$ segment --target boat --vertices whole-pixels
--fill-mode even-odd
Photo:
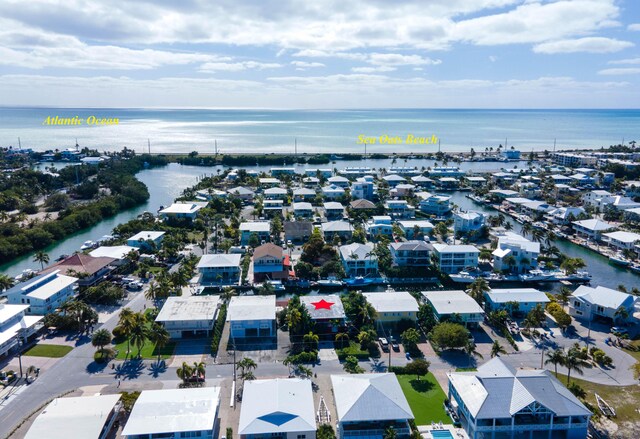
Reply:
[[[631,261],[625,258],[620,254],[615,254],[617,255],[609,256],[609,262],[613,264],[623,266],[625,267],[630,265]]]
[[[80,250],[87,250],[95,247],[95,243],[93,241],[89,240],[87,242],[86,240],[80,248]]]
[[[316,282],[319,287],[332,288],[338,288],[343,286],[344,284],[345,283],[339,280],[334,277],[330,277],[326,279],[321,279]]]
[[[640,273],[640,265],[634,265],[630,267],[631,270],[637,273]]]
[[[462,271],[456,274],[449,274],[449,276],[453,282],[460,283],[464,283],[469,284],[474,282],[476,278],[476,277],[465,271]]]
[[[56,259],[55,258],[55,262],[59,262],[64,260],[68,258],[70,256],[66,254],[63,254],[61,255]]]
[[[29,279],[35,276],[37,272],[35,270],[31,269],[25,269],[18,275],[14,278],[17,282],[21,282]]]
[[[278,292],[285,291],[285,287],[280,280],[268,280],[263,283],[263,286],[270,285],[273,287],[274,291]]]
[[[610,406],[607,402],[596,393],[595,394],[596,399],[598,406],[598,407],[603,414],[608,417],[616,417],[616,413],[614,408]]]
[[[362,286],[371,285],[375,283],[374,279],[367,278],[360,276],[356,276],[358,277],[347,279],[345,282],[347,286]]]

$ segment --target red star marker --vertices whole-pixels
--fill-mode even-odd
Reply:
[[[325,309],[330,310],[332,305],[335,303],[333,302],[328,302],[323,299],[317,302],[311,302],[312,305],[314,305],[316,310]]]

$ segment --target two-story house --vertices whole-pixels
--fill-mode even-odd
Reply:
[[[44,315],[54,311],[67,300],[75,296],[77,283],[77,278],[61,274],[59,269],[52,272],[39,275],[29,280],[20,283],[0,294],[7,297],[8,304],[29,305],[25,313],[29,315]]]
[[[260,282],[266,280],[283,280],[289,277],[291,266],[289,256],[284,253],[283,248],[272,243],[267,243],[257,247],[254,251],[252,261],[254,277],[254,282]]]
[[[367,277],[376,277],[378,274],[378,263],[377,256],[373,253],[374,247],[368,244],[353,243],[348,245],[340,246],[339,250],[343,266],[347,277],[354,278],[358,276]]]
[[[422,240],[410,240],[412,241],[398,242],[392,242],[389,246],[393,263],[395,266],[404,267],[426,267],[431,265],[431,256],[434,250],[432,245]],[[416,277],[421,277],[419,271],[416,271]]]
[[[168,332],[171,338],[199,337],[208,337],[213,329],[221,302],[220,296],[214,295],[197,295],[199,296],[171,297],[167,298],[156,318],[155,321],[163,326]]]
[[[229,285],[238,285],[240,278],[240,274],[241,254],[207,254],[202,256],[196,267],[200,274],[199,284],[204,285],[214,285],[218,286]]]
[[[45,317],[41,316],[31,316],[25,314],[30,305],[6,304],[0,304],[0,358],[8,354],[15,345],[16,347],[21,339],[24,343],[37,332],[42,327],[41,320]]]
[[[434,249],[439,270],[444,273],[451,274],[458,273],[468,267],[470,268],[474,268],[478,266],[479,251],[475,246],[469,245],[459,245],[437,244],[433,244]]]

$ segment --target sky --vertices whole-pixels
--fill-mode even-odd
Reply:
[[[156,0],[152,1],[112,0],[104,2],[76,0],[0,0],[0,106],[226,108],[638,108],[640,100],[640,1],[636,0],[348,0],[251,0]]]

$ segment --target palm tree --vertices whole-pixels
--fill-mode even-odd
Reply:
[[[513,225],[509,222],[506,222],[504,226],[505,230],[509,231],[513,229]]]
[[[559,348],[546,353],[547,358],[544,363],[545,365],[550,364],[554,364],[555,374],[557,378],[558,372],[558,365],[563,365],[565,360],[565,352],[563,348]]]
[[[527,221],[523,223],[521,230],[522,235],[525,237],[533,232],[533,227],[531,223]]]
[[[485,278],[477,277],[472,283],[467,291],[470,297],[472,297],[478,304],[482,304],[484,297],[484,293],[490,292],[490,288],[488,283]]]
[[[563,364],[568,370],[567,379],[567,386],[570,382],[571,371],[573,370],[580,375],[583,375],[583,368],[588,365],[587,361],[586,361],[579,356],[579,351],[575,348],[571,348],[565,358]]]
[[[614,315],[614,319],[619,319],[625,322],[629,316],[629,314],[628,310],[624,306],[620,306],[616,311]]]
[[[146,323],[146,316],[142,313],[135,313],[132,317],[132,327],[130,339],[132,344],[138,348],[138,357],[142,356],[141,355],[141,350],[144,346],[147,340],[148,330]]]
[[[571,290],[569,288],[565,287],[561,287],[560,292],[559,292],[557,297],[561,304],[562,304],[563,308],[567,305],[572,294]]]
[[[500,354],[506,354],[507,352],[504,347],[500,344],[498,340],[494,340],[491,351],[491,358],[498,356],[500,356]]]
[[[240,376],[243,381],[256,379],[253,372],[257,367],[256,363],[253,359],[245,357],[237,363],[237,367],[241,368],[241,372]]]
[[[176,371],[178,377],[183,380],[183,383],[186,384],[193,374],[193,369],[185,362],[183,362],[181,367],[179,367]]]
[[[14,285],[14,280],[9,276],[5,274],[0,274],[0,291],[2,291],[6,290],[10,288]]]
[[[112,336],[110,332],[106,329],[99,329],[93,333],[92,337],[91,342],[93,346],[99,348],[98,350],[101,352],[101,357],[104,357],[104,347],[109,344],[112,340]]]
[[[44,264],[48,264],[50,260],[49,255],[43,251],[39,251],[35,253],[33,260],[33,262],[39,262],[41,265],[41,270],[45,269],[44,268]]]
[[[335,341],[340,347],[344,347],[344,346],[349,344],[349,337],[348,333],[344,332],[338,332],[335,337]]]
[[[464,348],[465,353],[469,356],[469,363],[471,366],[471,361],[474,356],[479,357],[480,359],[484,358],[482,354],[476,350],[476,345],[473,341],[469,341]]]
[[[155,344],[155,350],[157,351],[158,357],[157,362],[160,363],[162,349],[167,345],[170,339],[170,336],[167,330],[161,324],[154,323],[149,331],[147,335],[150,341]]]
[[[203,362],[194,362],[194,366],[192,370],[194,375],[196,375],[199,380],[200,376],[204,380],[206,376],[206,364]]]
[[[488,248],[481,248],[480,250],[479,259],[485,261],[490,261],[492,257],[492,250]]]
[[[126,307],[120,312],[118,324],[115,328],[126,338],[127,342],[127,357],[130,352],[130,338],[132,333],[134,321],[133,320],[133,315],[135,314],[130,308]]]

